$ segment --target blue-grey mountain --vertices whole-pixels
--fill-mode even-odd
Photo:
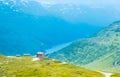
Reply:
[[[45,51],[45,50],[57,45],[65,43],[70,42],[79,38],[87,37],[100,29],[100,27],[92,26],[91,24],[83,23],[72,23],[65,20],[59,17],[54,16],[50,13],[37,2],[35,1],[29,1],[26,3],[25,1],[21,0],[20,1],[16,0],[0,0],[0,39],[0,52],[1,54],[10,55],[22,54],[26,53],[30,53],[33,55],[38,51]],[[35,9],[32,8],[34,7]]]

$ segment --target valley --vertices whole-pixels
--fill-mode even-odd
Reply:
[[[0,77],[120,77],[120,8],[119,10],[120,5],[120,1],[118,0],[62,0],[0,0]]]

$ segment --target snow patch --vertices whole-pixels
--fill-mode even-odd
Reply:
[[[35,59],[34,57],[32,61],[37,61],[41,59],[35,57]]]
[[[62,62],[62,64],[67,64],[67,62]]]

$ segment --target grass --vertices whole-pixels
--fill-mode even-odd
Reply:
[[[119,70],[120,66],[118,65],[114,65],[114,62],[120,59],[119,54],[119,52],[114,52],[110,53],[106,55],[102,56],[104,57],[99,58],[99,60],[95,60],[95,61],[89,64],[83,66],[83,67],[93,70],[97,70],[107,72],[113,72],[120,73],[120,68]]]
[[[20,77],[104,77],[103,75],[97,72],[88,70],[83,68],[81,68],[77,66],[69,64],[62,64],[61,62],[57,61],[53,61],[47,58],[41,59],[37,61],[32,61],[32,57],[19,57],[11,58],[7,58],[3,56],[0,56],[0,63],[1,61],[0,68],[0,77],[5,76],[9,77],[13,76]]]
[[[111,76],[112,77],[120,77],[120,73],[116,73]]]

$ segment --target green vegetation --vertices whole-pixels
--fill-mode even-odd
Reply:
[[[120,53],[120,22],[116,22],[112,24],[99,32],[90,38],[89,38],[78,40],[74,42],[70,45],[69,46],[58,51],[48,55],[49,58],[54,58],[58,60],[67,62],[79,65],[85,65],[90,63],[96,60],[100,60],[98,59],[105,55],[109,54],[113,52],[114,52],[118,51],[116,52]],[[120,57],[119,58],[120,60]]]
[[[114,74],[110,77],[120,77],[120,73],[115,73],[117,74]]]
[[[32,61],[32,57],[22,57],[8,58],[4,59],[4,62],[3,59],[4,58],[6,57],[0,56],[0,63],[1,61],[0,68],[0,77],[5,76],[10,77],[14,76],[19,77],[104,77],[103,75],[97,72],[92,71],[78,67],[74,65],[66,64],[62,64],[61,62],[57,61],[53,61],[47,58],[41,59],[37,61]]]
[[[10,59],[0,54],[0,63],[2,63],[7,60],[8,60]]]
[[[98,59],[100,60],[95,60],[95,61],[83,66],[84,67],[88,68],[92,70],[96,70],[108,72],[116,72],[120,73],[120,69],[118,68],[120,68],[120,64],[118,63],[117,65],[117,61],[119,61],[120,57],[120,53],[118,52],[113,52],[111,53],[110,53],[101,57],[101,58]],[[115,64],[115,62],[116,62],[116,63]]]
[[[84,39],[78,40],[74,42],[70,45],[69,46],[58,51],[51,54],[47,55],[49,58],[53,58],[59,60],[59,61],[63,61],[74,64],[82,66],[86,68],[88,68],[94,70],[104,71],[109,72],[120,72],[120,21],[116,22],[115,22],[104,29],[103,29],[99,32],[90,38],[86,38]]]

